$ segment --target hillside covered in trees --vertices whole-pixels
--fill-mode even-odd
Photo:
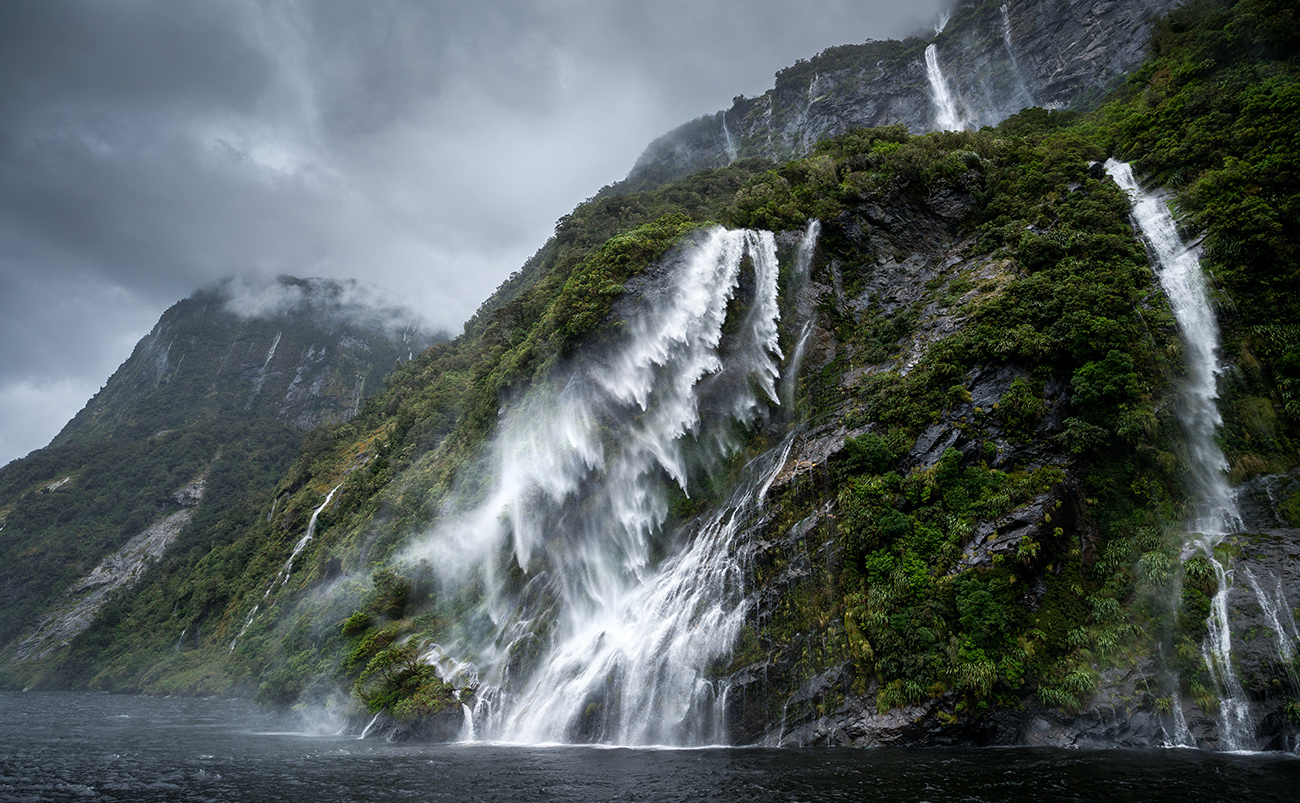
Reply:
[[[1283,603],[1300,599],[1292,564],[1300,547],[1300,252],[1297,237],[1300,88],[1295,9],[1280,0],[1193,0],[1154,22],[1147,59],[1120,87],[1068,109],[1029,108],[985,128],[914,134],[901,125],[845,130],[790,162],[743,157],[637,193],[611,187],[558,221],[554,236],[477,311],[460,336],[404,359],[352,416],[297,437],[258,428],[238,412],[191,430],[131,411],[132,438],[90,436],[108,420],[91,405],[50,448],[0,471],[0,545],[39,580],[12,576],[6,586],[5,637],[16,639],[61,591],[153,518],[134,508],[94,514],[107,530],[93,543],[59,524],[64,502],[127,498],[121,487],[99,492],[66,464],[139,466],[111,478],[170,514],[172,494],[195,478],[246,485],[199,512],[132,593],[115,594],[55,658],[8,663],[0,676],[8,685],[255,695],[266,703],[383,715],[384,733],[456,738],[468,716],[483,733],[527,739],[635,743],[1025,743],[1228,746],[1223,669],[1204,657],[1215,599],[1229,608],[1231,660],[1250,713],[1250,746],[1292,747],[1300,725],[1293,611],[1256,602],[1244,577],[1269,577]],[[1146,185],[1169,192],[1186,240],[1199,245],[1220,333],[1217,442],[1243,509],[1243,525],[1207,555],[1189,547],[1189,523],[1199,502],[1181,396],[1189,371],[1186,341],[1130,216],[1132,201],[1104,169],[1108,158],[1128,162]],[[184,419],[202,395],[167,402]],[[382,374],[398,361],[373,357],[365,366]],[[147,393],[121,410],[147,411]]]

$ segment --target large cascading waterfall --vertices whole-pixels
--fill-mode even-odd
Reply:
[[[1235,495],[1226,480],[1227,462],[1215,438],[1221,419],[1217,404],[1217,390],[1219,334],[1196,249],[1184,245],[1164,197],[1141,190],[1129,164],[1108,159],[1105,169],[1133,201],[1132,216],[1152,251],[1157,267],[1157,277],[1167,297],[1183,338],[1189,377],[1181,391],[1179,418],[1186,435],[1189,467],[1196,507],[1190,518],[1184,557],[1200,550],[1213,565],[1219,588],[1211,603],[1207,637],[1203,647],[1204,661],[1219,687],[1222,741],[1229,750],[1249,747],[1253,737],[1249,703],[1233,666],[1227,601],[1233,575],[1216,557],[1215,548],[1229,535],[1243,529]]]
[[[572,370],[556,371],[503,416],[491,461],[492,485],[458,506],[410,555],[430,562],[439,576],[439,600],[457,600],[456,624],[426,656],[452,682],[476,687],[471,733],[479,738],[527,743],[585,741],[618,744],[704,744],[724,742],[725,685],[709,671],[728,658],[746,613],[743,565],[745,546],[735,536],[761,509],[764,493],[787,456],[790,437],[739,468],[733,467],[746,426],[780,409],[780,373],[798,370],[779,347],[778,261],[772,233],[714,228],[649,274],[621,341],[598,354],[588,350]],[[674,529],[665,527],[672,507],[682,516],[710,494],[719,472],[735,472],[734,492],[712,504],[713,514]],[[817,228],[807,230],[790,275],[797,283],[806,273]]]
[[[962,112],[956,99],[940,66],[936,44],[932,43],[925,48],[924,55],[928,81],[930,85],[932,99],[935,105],[935,126],[941,130],[963,130],[972,127],[972,121]]]

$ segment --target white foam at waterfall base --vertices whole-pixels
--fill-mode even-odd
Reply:
[[[670,494],[695,495],[694,479],[724,467],[737,448],[736,424],[750,425],[780,404],[776,387],[781,367],[776,247],[772,233],[714,228],[648,276],[640,307],[628,313],[624,338],[604,354],[588,349],[569,370],[555,372],[503,415],[493,452],[491,487],[450,506],[453,512],[408,555],[429,561],[439,575],[439,597],[465,600],[467,608],[428,659],[431,663],[455,662],[478,682],[472,730],[480,739],[538,744],[570,741],[682,745],[724,742],[725,685],[710,678],[709,668],[729,655],[746,614],[741,548],[735,536],[759,510],[767,487],[784,461],[790,440],[750,462],[733,492],[708,519],[676,532],[665,532]],[[810,260],[817,227],[810,225],[798,261]]]
[[[1197,550],[1204,554],[1215,570],[1218,586],[1207,622],[1208,634],[1202,645],[1204,663],[1217,683],[1220,701],[1219,721],[1223,744],[1231,751],[1251,746],[1253,724],[1248,700],[1233,666],[1227,600],[1233,581],[1232,572],[1218,560],[1214,549],[1228,535],[1243,529],[1235,494],[1225,478],[1228,464],[1214,436],[1222,420],[1217,405],[1217,390],[1219,333],[1197,251],[1183,243],[1167,203],[1161,195],[1142,190],[1128,164],[1111,159],[1104,164],[1107,172],[1132,199],[1132,216],[1151,251],[1157,278],[1168,300],[1183,339],[1188,375],[1180,390],[1178,417],[1185,434],[1195,507],[1184,549],[1184,560]]]

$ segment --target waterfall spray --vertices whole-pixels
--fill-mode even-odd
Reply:
[[[734,162],[738,157],[738,150],[727,124],[727,115],[725,109],[722,113],[722,130],[724,138],[725,149],[728,159],[728,163]]]
[[[931,96],[936,108],[935,126],[941,130],[963,130],[971,127],[971,122],[962,113],[939,64],[937,46],[931,42],[924,51],[928,81],[931,89]]]
[[[943,32],[951,18],[951,10],[945,9],[937,19],[934,25],[934,30],[936,36]]]
[[[1026,106],[1032,106],[1036,105],[1033,97],[1024,80],[1016,57],[1011,34],[1011,24],[1008,4],[1003,4],[1000,8],[1004,46],[1011,62],[1019,93],[1023,98]]]
[[[778,266],[772,233],[714,229],[664,263],[628,318],[624,338],[604,355],[587,353],[578,367],[543,382],[503,416],[494,450],[492,487],[449,517],[410,554],[429,559],[439,574],[439,595],[473,601],[471,609],[424,659],[437,665],[456,655],[460,674],[477,684],[471,731],[481,738],[528,743],[582,741],[624,744],[707,744],[725,741],[726,684],[709,671],[729,656],[746,614],[743,532],[761,508],[765,492],[787,457],[792,438],[754,458],[741,470],[734,494],[713,504],[714,513],[696,521],[689,516],[709,487],[698,479],[726,468],[740,447],[737,426],[750,426],[781,403],[777,385],[785,359],[779,344]],[[818,228],[811,224],[797,255],[794,274],[806,273]],[[676,531],[665,528],[674,505],[683,524]]]
[[[1186,437],[1195,508],[1184,547],[1184,560],[1196,551],[1202,552],[1213,566],[1218,584],[1207,623],[1209,634],[1202,646],[1204,662],[1219,688],[1223,740],[1228,749],[1241,749],[1252,739],[1249,703],[1232,664],[1230,624],[1227,613],[1227,597],[1232,585],[1232,573],[1216,558],[1215,549],[1227,535],[1243,529],[1236,498],[1226,479],[1227,462],[1214,437],[1221,420],[1217,405],[1217,389],[1219,334],[1196,249],[1187,247],[1178,235],[1177,226],[1163,197],[1142,191],[1129,165],[1112,159],[1106,162],[1106,170],[1133,201],[1132,216],[1151,250],[1158,280],[1168,299],[1183,338],[1189,376],[1181,392],[1179,418]]]

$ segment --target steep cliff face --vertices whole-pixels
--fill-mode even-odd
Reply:
[[[426,348],[432,336],[421,330],[413,313],[397,309],[384,310],[348,305],[349,286],[328,280],[284,278],[251,288],[232,282],[196,293],[170,308],[106,384],[50,444],[57,447],[88,438],[105,437],[156,427],[150,433],[199,418],[228,415],[277,420],[302,431],[345,420],[355,415],[368,386],[373,389],[401,361]],[[263,297],[261,305],[244,297],[250,295]]]
[[[778,73],[774,88],[757,98],[737,98],[731,108],[688,123],[650,143],[618,190],[646,189],[706,168],[715,168],[740,158],[759,157],[780,161],[807,155],[817,141],[855,127],[902,124],[915,133],[947,128],[990,126],[1029,106],[1056,108],[1093,104],[1145,58],[1147,41],[1155,18],[1183,0],[1073,0],[1053,3],[1046,0],[972,1],[960,2],[941,32],[900,42],[874,42],[836,47]],[[951,93],[956,119],[943,122],[927,67],[927,49],[932,47],[940,75]]]
[[[348,423],[312,431],[289,471],[251,483],[239,504],[181,533],[132,601],[105,607],[42,681],[116,689],[246,691],[278,705],[324,703],[349,690],[371,733],[453,738],[469,720],[479,738],[623,743],[1196,745],[1294,748],[1300,729],[1294,558],[1300,517],[1296,235],[1280,223],[1295,205],[1295,43],[1267,27],[1281,0],[1204,0],[1158,28],[1160,57],[1096,113],[1028,109],[992,128],[909,135],[902,125],[852,130],[812,147],[816,126],[836,126],[868,102],[851,79],[880,80],[870,102],[895,114],[936,115],[932,64],[943,76],[945,120],[972,123],[1106,84],[1145,25],[1145,4],[965,4],[934,40],[852,46],[784,71],[772,93],[736,106],[778,122],[749,130],[731,115],[710,120],[656,181],[711,153],[744,157],[747,129],[769,155],[812,152],[786,164],[743,158],[641,194],[602,194],[560,221],[554,238],[478,312],[461,337],[419,353]],[[1223,364],[1192,345],[1176,300],[1132,219],[1132,200],[1102,164],[1111,155],[1179,184],[1219,282]],[[320,354],[359,353],[316,338],[300,339],[283,365],[278,329],[224,338],[228,358],[198,376],[234,369],[237,405],[286,426],[302,398],[347,400],[356,387],[317,370]],[[114,406],[184,382],[192,357],[174,361],[175,331],[159,332],[125,379],[67,435],[69,449],[88,433],[137,431],[170,438]],[[228,459],[202,456],[157,481],[156,512],[67,580],[82,594],[128,569],[160,514],[179,515],[170,492],[206,470],[207,493],[233,476]],[[1243,524],[1218,543],[1197,534],[1205,466],[1219,482],[1240,482]],[[49,464],[23,475],[33,506],[90,491],[94,475]],[[1208,464],[1201,448],[1216,432],[1186,426],[1187,401],[1224,419]],[[861,71],[859,59],[911,69],[912,93],[891,91],[887,71]]]
[[[43,658],[67,645],[121,589],[135,584],[194,520],[207,521],[246,495],[259,493],[286,469],[307,429],[348,419],[356,413],[364,396],[380,388],[385,375],[431,342],[410,313],[349,304],[354,288],[336,282],[287,278],[254,287],[232,282],[199,292],[169,309],[104,387],[49,445],[0,471],[0,551],[6,567],[0,576],[0,642],[26,632],[6,653],[19,663]]]

